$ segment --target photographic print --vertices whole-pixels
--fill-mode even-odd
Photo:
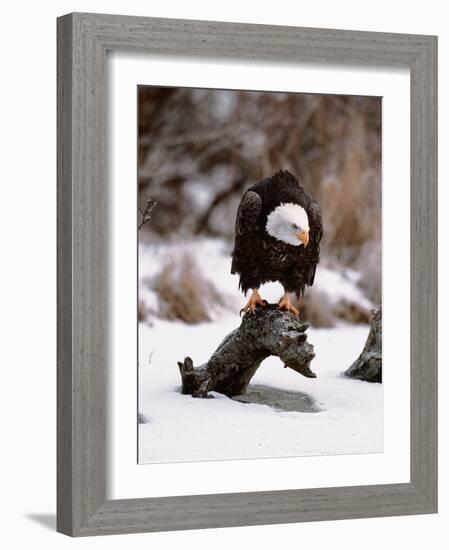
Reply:
[[[139,464],[383,452],[382,324],[382,102],[381,97],[138,86],[138,458]]]

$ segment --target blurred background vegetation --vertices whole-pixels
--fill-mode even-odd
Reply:
[[[142,209],[149,198],[157,203],[151,214],[151,220],[139,233],[140,242],[150,244],[207,238],[221,239],[231,252],[236,209],[246,187],[280,169],[288,169],[298,177],[306,189],[323,206],[324,234],[322,245],[322,264],[343,273],[348,269],[357,274],[357,284],[373,305],[380,305],[381,296],[381,98],[371,97],[153,87],[141,86],[139,90],[138,167],[139,204]],[[322,303],[328,298],[315,292],[315,304],[307,303],[310,316],[328,316]],[[322,318],[315,323],[321,327],[333,322]],[[192,270],[191,259],[187,269]]]

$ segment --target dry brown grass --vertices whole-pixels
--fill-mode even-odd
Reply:
[[[138,307],[138,321],[141,322],[145,321],[147,317],[148,314],[144,305],[142,302],[139,302]]]
[[[359,284],[365,294],[376,306],[380,306],[382,301],[382,260],[381,241],[373,241],[365,244],[360,253],[355,266],[357,270],[361,272],[361,277]]]
[[[337,321],[343,321],[355,324],[366,324],[370,323],[372,315],[370,310],[355,302],[350,302],[346,300],[341,300],[336,303],[332,303],[327,294],[314,288],[309,288],[304,297],[297,301],[295,305],[300,311],[301,318],[309,323],[316,328],[332,328],[336,325]]]
[[[349,302],[345,300],[341,300],[335,307],[334,312],[337,318],[353,324],[370,324],[372,317],[371,311],[366,308],[355,302]]]
[[[368,131],[366,124],[361,114],[355,111],[350,113],[348,122],[350,129],[344,137],[345,144],[341,153],[336,157],[334,169],[326,174],[319,187],[324,219],[325,232],[324,245],[325,252],[332,256],[337,257],[345,263],[350,264],[357,258],[366,243],[379,241],[381,236],[381,219],[380,156],[378,152],[379,144],[375,148],[375,152],[371,150],[372,132]]]
[[[169,259],[152,282],[152,287],[159,297],[159,317],[168,320],[180,320],[189,324],[193,324],[211,320],[213,310],[224,305],[224,300],[212,283],[206,280],[190,254],[186,253],[180,257]]]
[[[320,291],[309,289],[307,293],[301,298],[297,304],[301,314],[301,318],[308,322],[313,326],[317,328],[331,328],[335,326],[336,320],[333,309],[333,306],[326,294]]]

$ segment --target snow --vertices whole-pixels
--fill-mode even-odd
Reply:
[[[360,273],[353,270],[346,270],[344,273],[321,266],[317,270],[314,284],[314,288],[327,294],[332,304],[335,304],[342,300],[356,303],[369,310],[373,309],[373,305],[364,295],[362,291],[357,285],[360,278]],[[328,289],[332,289],[331,293]]]
[[[368,326],[342,326],[332,329],[309,329],[309,341],[315,345],[316,358],[312,361],[312,368],[317,374],[317,379],[308,379],[284,367],[278,358],[270,357],[260,367],[251,383],[289,391],[307,393],[320,412],[286,412],[265,405],[241,403],[214,392],[214,399],[198,399],[180,394],[180,376],[177,363],[187,355],[192,356],[195,366],[205,362],[227,333],[234,329],[239,322],[237,316],[229,315],[220,321],[190,326],[178,322],[156,321],[151,328],[142,322],[139,326],[139,411],[146,422],[139,425],[139,463],[170,462],[334,454],[370,453],[383,451],[382,385],[344,378],[341,374],[359,354],[368,333]]]

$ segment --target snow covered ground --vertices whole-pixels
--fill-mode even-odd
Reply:
[[[308,339],[315,347],[316,356],[311,365],[317,379],[308,379],[289,369],[284,369],[279,358],[270,357],[260,366],[249,387],[254,385],[277,389],[276,399],[282,401],[283,390],[290,409],[297,393],[298,406],[308,403],[315,412],[298,412],[264,404],[242,403],[216,393],[213,399],[197,399],[180,394],[181,380],[177,363],[190,355],[196,366],[206,362],[225,336],[241,322],[237,311],[246,301],[238,290],[238,278],[229,274],[230,258],[223,242],[209,239],[180,244],[141,247],[139,254],[139,297],[149,314],[148,323],[139,323],[139,459],[140,463],[214,460],[331,454],[343,454],[383,452],[383,385],[343,378],[342,373],[360,354],[368,334],[368,325],[339,324],[331,329],[308,329]],[[179,321],[166,321],[158,318],[158,297],[151,288],[150,281],[170,254],[178,255],[182,251],[201,257],[201,273],[220,290],[225,299],[226,307],[216,310],[212,322],[189,325]],[[332,300],[343,299],[361,304],[367,308],[373,307],[357,286],[357,273],[349,271],[342,273],[320,266],[315,283],[320,290],[326,290]],[[283,289],[277,284],[267,284],[261,288],[261,295],[272,303],[280,298]]]
[[[238,318],[231,316],[218,322],[189,326],[182,323],[158,321],[151,327],[141,323],[139,329],[139,411],[145,423],[139,425],[139,463],[233,459],[330,454],[370,453],[383,451],[382,385],[344,378],[341,374],[360,353],[368,332],[368,326],[343,326],[333,329],[309,329],[309,341],[315,345],[316,358],[311,363],[317,379],[308,379],[289,369],[283,369],[280,359],[272,357],[267,359],[258,370],[251,383],[308,394],[319,411],[305,413],[280,411],[266,405],[241,403],[216,393],[213,399],[197,399],[180,394],[180,377],[177,362],[189,354],[197,365],[206,361],[225,335],[237,326]]]

